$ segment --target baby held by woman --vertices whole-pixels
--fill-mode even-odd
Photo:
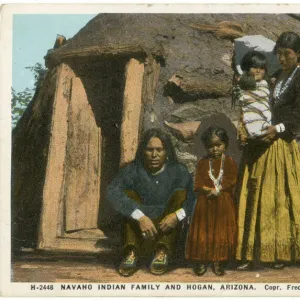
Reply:
[[[244,73],[238,80],[238,84],[239,88],[236,99],[241,108],[241,122],[239,130],[239,138],[241,142],[243,142],[250,138],[254,138],[260,136],[267,127],[271,125],[271,113],[269,103],[270,90],[266,80],[267,62],[266,58],[262,53],[255,51],[251,51],[244,56],[241,63],[241,68]]]

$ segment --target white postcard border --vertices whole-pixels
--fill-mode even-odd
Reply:
[[[10,104],[12,80],[12,22],[13,14],[73,14],[78,13],[83,14],[99,12],[104,13],[112,12],[117,13],[192,13],[239,13],[243,12],[252,13],[300,13],[300,3],[286,4],[220,4],[172,4],[167,4],[51,4],[9,4],[1,7],[0,50],[0,61],[1,67],[0,72],[0,126],[1,130],[0,141],[0,245],[1,254],[0,283],[0,294],[7,296],[32,296],[36,297],[49,296],[124,296],[124,290],[98,290],[99,284],[109,285],[109,283],[85,283],[92,286],[92,290],[62,290],[63,283],[29,283],[11,282],[11,275],[10,221],[11,217],[10,206],[11,142],[11,127]],[[268,296],[272,297],[293,296],[300,296],[300,284],[255,283],[247,284],[254,286],[254,290],[237,289],[220,290],[221,283],[212,283],[214,291],[196,290],[187,290],[187,285],[196,283],[146,283],[118,283],[125,285],[126,296],[147,296],[146,292],[151,291],[151,296],[188,296],[193,297],[204,296]],[[131,289],[133,285],[161,285],[158,290],[147,289],[143,290]],[[165,290],[168,284],[180,285],[180,290]],[[51,285],[54,290],[32,289],[33,285],[37,287]],[[267,290],[266,285],[277,287]],[[296,289],[288,289],[289,285],[294,286]],[[203,286],[210,283],[198,283]],[[231,286],[235,283],[223,283]],[[110,285],[117,285],[117,282]],[[73,285],[80,286],[78,283]]]

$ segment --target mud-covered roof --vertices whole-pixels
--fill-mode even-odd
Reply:
[[[284,14],[141,14],[118,14],[110,13],[108,14],[99,14],[84,27],[72,38],[67,41],[65,45],[51,52],[47,57],[54,61],[53,65],[75,56],[82,56],[107,54],[114,55],[125,54],[133,56],[144,55],[148,53],[161,55],[165,60],[166,66],[170,74],[188,74],[214,72],[209,77],[221,74],[226,77],[232,74],[230,60],[234,35],[230,38],[220,34],[218,27],[221,22],[228,21],[234,24],[233,32],[239,25],[243,34],[248,35],[260,34],[273,40],[277,39],[281,32],[294,30],[300,34],[300,22],[292,16]],[[200,30],[198,26],[209,25],[213,30]],[[237,31],[237,38],[241,32]]]
[[[233,21],[241,24],[246,35],[259,34],[271,39],[275,40],[282,31],[295,31],[300,33],[300,22],[291,16],[283,14],[140,14],[117,14],[111,13],[109,14],[99,14],[77,33],[73,38],[69,40],[65,48],[70,49],[81,47],[100,45],[102,46],[133,45],[140,45],[150,49],[155,47],[157,43],[170,44],[176,44],[176,40],[181,36],[186,39],[204,35],[186,25],[197,23],[213,25],[223,21]]]

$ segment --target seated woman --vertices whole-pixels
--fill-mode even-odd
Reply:
[[[179,235],[180,221],[186,218],[191,212],[194,199],[192,178],[185,166],[177,162],[175,151],[168,136],[158,129],[150,129],[145,132],[141,140],[137,151],[135,160],[120,170],[119,174],[111,183],[108,189],[107,197],[116,211],[120,212],[125,217],[124,236],[124,258],[119,267],[119,273],[124,276],[131,276],[137,269],[137,261],[140,254],[147,254],[147,251],[154,252],[155,254],[150,266],[150,271],[156,275],[165,273],[168,265],[168,260],[174,251],[175,243]]]

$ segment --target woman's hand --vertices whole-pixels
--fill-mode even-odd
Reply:
[[[154,238],[157,234],[157,230],[155,226],[149,217],[148,217],[144,215],[139,219],[138,220],[139,224],[142,234],[147,238]]]
[[[176,214],[174,213],[172,213],[168,215],[159,223],[160,230],[164,233],[165,233],[176,227],[179,221]]]
[[[277,135],[277,131],[275,127],[276,126],[271,125],[267,127],[267,128],[263,130],[265,132],[260,136],[261,140],[267,143],[271,143],[276,139]]]

